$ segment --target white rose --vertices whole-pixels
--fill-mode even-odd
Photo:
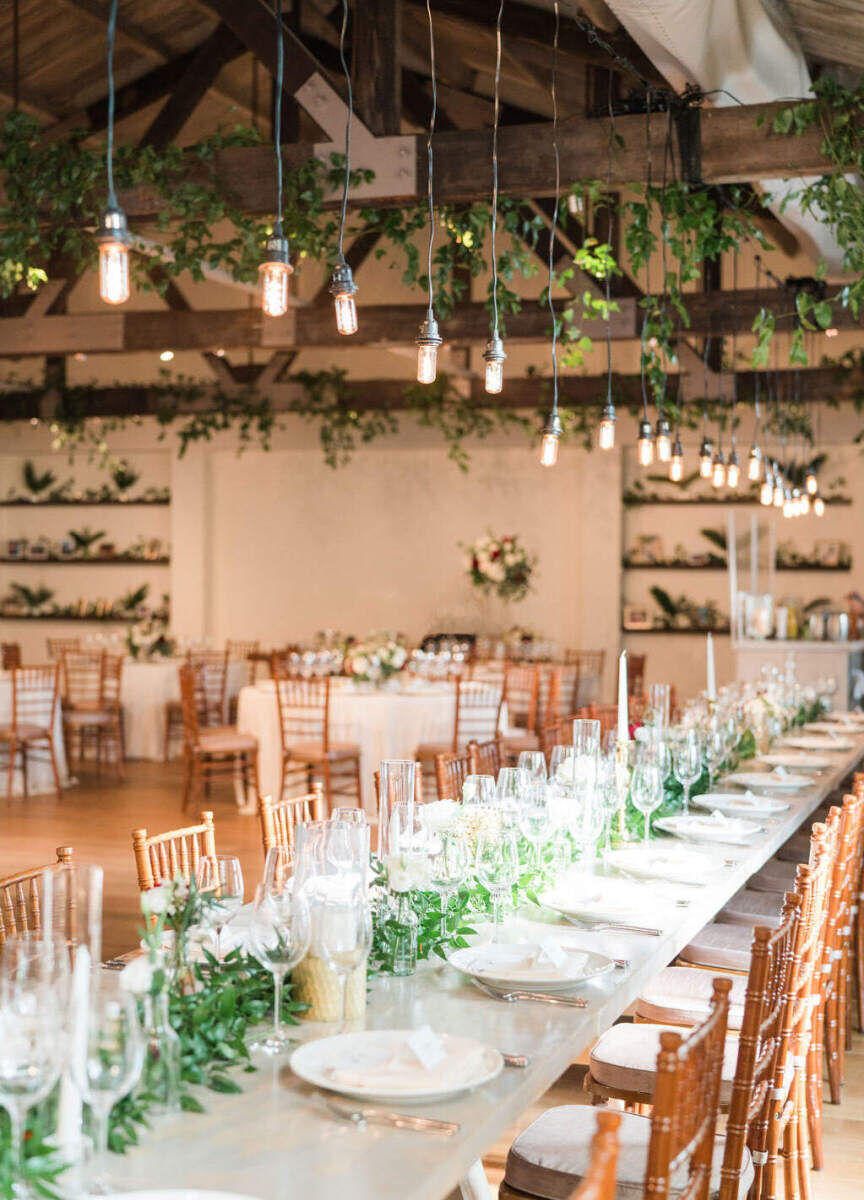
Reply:
[[[120,985],[125,991],[135,994],[143,994],[150,990],[153,980],[153,969],[148,957],[143,954],[131,960],[120,973]]]
[[[506,570],[499,560],[490,564],[487,573],[489,579],[493,582],[499,583],[504,581],[506,577]]]
[[[140,902],[142,911],[145,915],[153,915],[157,916],[166,912],[170,903],[169,891],[165,885],[160,885],[142,893]]]
[[[398,646],[394,649],[393,658],[393,665],[398,669],[403,666],[407,659],[407,653],[404,647]]]
[[[438,833],[450,828],[456,823],[460,809],[459,805],[453,800],[442,800],[420,805],[418,811],[422,825],[431,832]]]
[[[369,668],[369,663],[366,657],[362,655],[359,655],[351,659],[352,670],[356,674],[363,675],[367,673]]]
[[[426,888],[429,883],[429,870],[427,856],[418,854],[396,854],[388,856],[386,861],[390,889],[395,892],[404,892]]]

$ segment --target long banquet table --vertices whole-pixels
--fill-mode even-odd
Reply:
[[[442,1200],[489,1147],[637,997],[651,977],[666,965],[791,835],[864,757],[864,738],[857,736],[855,749],[838,756],[838,765],[815,776],[813,786],[787,796],[791,809],[780,819],[766,821],[750,847],[715,846],[719,872],[701,887],[681,887],[680,896],[688,906],[650,910],[651,886],[646,884],[646,916],[663,929],[660,937],[578,931],[567,926],[567,943],[630,959],[630,967],[598,978],[579,989],[589,1002],[585,1010],[524,1002],[509,1004],[486,997],[448,966],[424,964],[415,976],[406,979],[382,978],[371,982],[366,1027],[403,1029],[428,1023],[438,1032],[474,1036],[509,1053],[530,1057],[527,1069],[505,1069],[496,1080],[477,1091],[450,1101],[405,1109],[461,1123],[461,1132],[449,1138],[373,1126],[362,1130],[329,1114],[321,1093],[294,1077],[286,1061],[264,1062],[256,1075],[240,1076],[243,1095],[201,1094],[206,1114],[166,1118],[144,1136],[142,1145],[117,1161],[113,1172],[120,1185],[142,1189],[160,1186],[220,1189],[266,1200],[287,1200],[311,1195],[324,1200]],[[320,1036],[333,1030],[301,1023],[298,1038]]]

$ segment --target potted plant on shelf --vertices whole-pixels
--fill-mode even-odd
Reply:
[[[95,531],[86,526],[78,530],[70,529],[67,534],[75,546],[75,556],[83,558],[91,558],[94,545],[105,536],[105,530]]]

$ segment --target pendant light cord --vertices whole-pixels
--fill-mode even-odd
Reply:
[[[759,369],[754,366],[754,414],[755,418],[754,431],[754,447],[758,442],[758,438],[761,432],[761,401],[760,392],[761,382]],[[760,299],[761,269],[762,263],[761,256],[757,254],[755,258],[756,276],[755,285],[757,314],[760,310]]]
[[[427,262],[428,298],[428,318],[430,322],[434,319],[434,287],[432,273],[432,264],[434,237],[434,167],[433,140],[437,119],[437,88],[435,44],[431,5],[431,0],[426,0],[426,8],[428,24],[432,102],[427,139],[427,192],[429,229],[428,234]]]
[[[114,52],[118,5],[118,0],[111,0],[107,29],[107,56],[108,102],[106,152],[106,168],[108,193],[107,208],[116,208],[118,204],[114,183],[113,160],[115,108]]]
[[[734,453],[737,445],[736,432],[736,418],[738,398],[737,363],[737,320],[738,312],[737,301],[738,279],[738,253],[737,245],[733,252],[733,297],[731,347],[732,389],[732,396],[730,422],[731,436],[731,449]]]
[[[554,255],[560,197],[560,155],[558,143],[558,110],[557,87],[558,50],[560,26],[559,0],[554,0],[554,29],[551,86],[550,92],[552,104],[553,118],[552,128],[555,189],[552,222],[549,237],[548,270],[548,305],[552,320],[553,417],[558,415],[558,374],[557,325],[553,295]]]
[[[339,56],[346,83],[348,111],[345,129],[345,169],[338,238],[338,261],[340,265],[345,263],[343,251],[343,244],[350,180],[351,132],[353,113],[353,95],[351,77],[345,55],[345,42],[348,19],[348,0],[342,0],[342,17],[339,41]]]
[[[281,0],[275,0],[275,16],[277,28],[277,54],[276,93],[274,107],[274,146],[276,163],[277,205],[275,232],[279,237],[283,236],[282,218],[283,212],[283,168],[281,148],[281,127],[284,68],[284,37]]]
[[[494,106],[492,140],[492,181],[491,242],[492,276],[493,336],[496,340],[499,336],[498,286],[497,227],[499,179],[498,162],[498,140],[500,116],[500,82],[502,58],[502,26],[504,6],[504,0],[499,0],[496,22],[496,55],[494,85]]]
[[[612,406],[612,350],[611,327],[611,258],[613,234],[613,208],[611,196],[611,186],[615,129],[615,119],[613,99],[613,73],[610,68],[607,73],[607,106],[609,125],[606,189],[606,199],[608,215],[607,242],[608,247],[607,256],[605,286],[606,320],[605,338],[606,342],[607,377],[607,408]]]
[[[646,220],[650,221],[650,193],[652,181],[651,146],[651,113],[652,89],[649,84],[646,94],[646,119],[645,138],[646,160]],[[643,421],[648,421],[648,402],[646,368],[646,335],[648,315],[648,308],[646,303],[642,324],[640,342],[640,363],[641,385],[643,408]],[[651,252],[649,248],[646,258],[646,298],[651,295],[650,282],[650,264]]]
[[[19,0],[13,0],[13,106],[16,112],[19,107],[20,75],[20,23]]]

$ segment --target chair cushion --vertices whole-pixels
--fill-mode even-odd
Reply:
[[[329,749],[325,755],[322,742],[298,742],[286,748],[291,759],[306,762],[318,762],[326,760],[352,759],[360,756],[360,748],[358,744],[338,742],[330,742]]]
[[[780,861],[799,863],[805,863],[809,860],[810,848],[810,834],[798,832],[780,848],[775,856]]]
[[[590,1074],[596,1082],[618,1092],[652,1095],[655,1087],[657,1058],[660,1051],[660,1034],[665,1031],[683,1033],[673,1025],[630,1023],[621,1023],[605,1031],[590,1052]],[[729,1102],[737,1059],[738,1038],[731,1035],[726,1038],[720,1096],[721,1105]]]
[[[775,927],[779,924],[782,899],[776,892],[756,891],[745,886],[737,892],[718,914],[718,921],[744,925],[750,928],[757,924]]]
[[[597,1109],[586,1105],[569,1105],[548,1109],[515,1139],[508,1154],[504,1180],[508,1186],[544,1200],[566,1200],[586,1171],[590,1157],[590,1144],[596,1128]],[[642,1200],[650,1129],[650,1119],[622,1112],[619,1133],[620,1148],[617,1167],[616,1200]],[[712,1165],[711,1190],[713,1197],[719,1189],[724,1142],[718,1139]],[[739,1196],[743,1200],[753,1183],[753,1170],[749,1152],[745,1149]],[[679,1197],[686,1182],[686,1167],[673,1174],[669,1191],[670,1198]]]
[[[694,1025],[705,1019],[709,1014],[713,980],[717,971],[672,966],[659,971],[646,986],[636,1002],[636,1014],[644,1020],[656,1023],[678,1025]],[[729,976],[732,984],[728,1026],[731,1030],[741,1029],[747,980],[742,976]]]
[[[765,866],[753,875],[746,884],[748,890],[777,894],[781,894],[794,889],[798,863],[770,860]]]
[[[246,733],[240,733],[229,727],[200,730],[198,745],[200,750],[207,753],[237,753],[257,750],[259,741],[253,736]]]
[[[75,728],[81,728],[91,726],[104,726],[112,723],[115,718],[115,714],[106,711],[90,710],[72,710],[64,713],[63,718],[64,725]]]
[[[679,954],[679,958],[686,962],[711,968],[745,972],[749,970],[752,939],[752,928],[748,926],[713,922],[703,928]]]
[[[19,741],[39,740],[51,737],[51,730],[47,727],[26,723],[20,723],[14,730],[12,726],[0,726],[0,740],[11,741],[13,737]]]

